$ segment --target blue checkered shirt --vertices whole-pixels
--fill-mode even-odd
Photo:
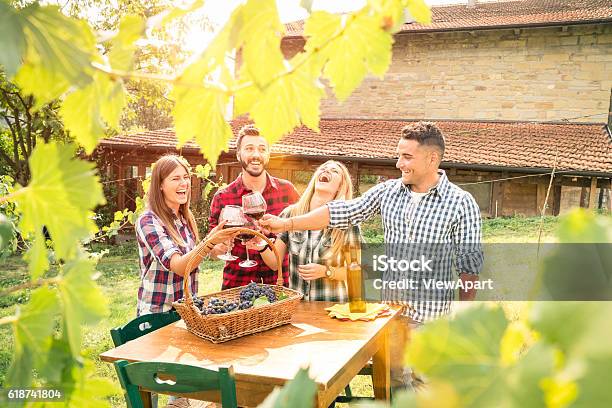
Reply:
[[[449,181],[444,171],[439,170],[439,183],[428,192],[418,203],[413,199],[409,186],[404,185],[400,179],[394,179],[374,186],[360,197],[349,201],[335,201],[328,203],[330,214],[330,226],[336,228],[346,228],[350,225],[357,225],[376,214],[381,213],[387,254],[392,247],[409,247],[405,244],[441,244],[445,247],[452,248],[452,255],[445,258],[437,273],[436,278],[449,281],[453,279],[453,264],[457,274],[462,273],[479,274],[483,263],[481,227],[481,217],[479,207],[471,195]],[[454,293],[452,289],[428,291],[417,300],[404,293],[382,294],[384,300],[407,306],[405,315],[419,322],[434,319],[449,313]],[[409,277],[419,280],[426,277],[427,272],[418,272]]]

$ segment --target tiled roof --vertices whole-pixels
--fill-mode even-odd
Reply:
[[[445,163],[516,168],[552,168],[558,154],[557,169],[564,170],[608,173],[612,175],[612,141],[605,124],[509,122],[436,121],[446,137]],[[401,128],[412,121],[405,120],[326,119],[321,119],[320,126],[321,133],[314,132],[302,126],[271,147],[272,154],[286,154],[306,156],[320,156],[386,160],[393,160]],[[166,149],[175,147],[176,139],[172,129],[150,131],[132,135],[125,135],[103,140],[101,146],[125,146],[158,149]],[[242,119],[231,121],[235,134],[247,121]],[[185,148],[197,149],[196,144],[190,143]],[[229,147],[234,148],[236,142],[232,140]]]
[[[432,23],[428,25],[413,23],[404,24],[399,32],[418,32],[460,30],[471,30],[510,27],[520,27],[575,24],[598,22],[612,22],[612,3],[608,0],[515,0],[513,1],[479,2],[473,7],[463,4],[432,7]],[[301,36],[303,29],[303,20],[286,24],[288,37]]]

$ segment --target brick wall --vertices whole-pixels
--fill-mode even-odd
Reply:
[[[467,119],[552,120],[597,114],[602,115],[576,120],[591,121],[606,121],[612,84],[612,24],[602,25],[569,26],[565,31],[559,27],[513,30],[499,30],[424,34],[409,33],[396,36],[392,64],[384,79],[367,78],[359,89],[341,105],[332,97],[323,101],[322,117]],[[304,42],[286,40],[283,48],[287,54],[294,54]]]

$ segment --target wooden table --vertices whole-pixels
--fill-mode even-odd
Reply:
[[[292,379],[301,367],[310,366],[310,375],[318,385],[315,407],[327,407],[369,360],[373,358],[373,382],[375,398],[388,400],[390,396],[390,367],[389,334],[391,323],[398,313],[392,309],[392,315],[367,322],[341,321],[328,317],[325,308],[334,305],[328,302],[301,302],[291,324],[219,344],[213,344],[188,332],[182,320],[167,326],[101,354],[102,361],[111,362],[118,360],[174,362],[210,368],[233,365],[237,387],[238,404],[242,406],[257,406],[277,386],[281,386],[287,381]],[[219,394],[213,391],[187,395],[189,398],[219,402]]]

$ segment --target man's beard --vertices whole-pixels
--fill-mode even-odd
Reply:
[[[242,169],[247,172],[250,176],[256,177],[260,176],[265,170],[266,164],[262,161],[260,161],[261,165],[261,170],[257,172],[252,170],[248,170],[248,164],[241,159],[238,159],[240,164],[241,164]]]

